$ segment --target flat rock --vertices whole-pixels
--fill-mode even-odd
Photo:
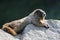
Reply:
[[[43,27],[36,27],[35,25],[31,24],[27,25],[27,26],[23,32],[23,35],[21,37],[22,39],[20,40],[60,40],[60,20],[46,20],[48,24],[49,28],[47,29]]]
[[[0,40],[20,40],[11,35],[0,29]]]
[[[0,30],[0,40],[60,40],[60,20],[46,20],[46,21],[48,24],[49,28],[47,29],[43,27],[38,27],[32,24],[27,25],[22,34],[20,34],[14,37],[11,35],[7,33],[2,30]]]

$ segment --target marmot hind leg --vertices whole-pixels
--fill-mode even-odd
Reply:
[[[7,23],[3,25],[2,30],[3,30],[13,35],[13,36],[17,35],[17,34],[12,27],[10,27],[9,23]]]

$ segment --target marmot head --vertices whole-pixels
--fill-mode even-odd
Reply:
[[[43,17],[47,15],[46,14],[43,10],[39,9],[36,9],[36,10],[35,14],[39,16],[39,17]]]
[[[45,19],[46,15],[46,13],[41,9],[37,9],[33,11],[30,15],[35,15],[33,16],[41,19]]]
[[[46,13],[41,9],[37,9],[32,12],[33,16],[35,19],[34,20],[39,23],[39,26],[43,26],[47,28],[49,28],[45,21]]]

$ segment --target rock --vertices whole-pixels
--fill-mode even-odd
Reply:
[[[20,34],[14,37],[11,35],[7,33],[2,30],[0,30],[0,40],[60,40],[60,20],[46,20],[46,21],[48,24],[49,28],[47,29],[43,27],[38,27],[32,24],[27,25],[22,34]]]
[[[20,40],[16,38],[11,35],[0,29],[0,40]]]
[[[48,24],[49,28],[47,29],[43,27],[37,27],[32,24],[27,25],[27,26],[23,32],[23,35],[21,37],[22,39],[20,40],[60,40],[60,20],[46,20]]]

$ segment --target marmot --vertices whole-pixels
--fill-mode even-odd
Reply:
[[[22,32],[22,30],[27,26],[25,25],[31,24],[35,25],[39,27],[42,27],[40,26],[47,28],[49,28],[46,23],[45,20],[46,13],[41,9],[37,9],[32,12],[32,13],[25,17],[21,19],[17,20],[7,23],[4,24],[2,28],[2,30],[6,31],[11,34],[13,35],[17,35],[18,33]]]

